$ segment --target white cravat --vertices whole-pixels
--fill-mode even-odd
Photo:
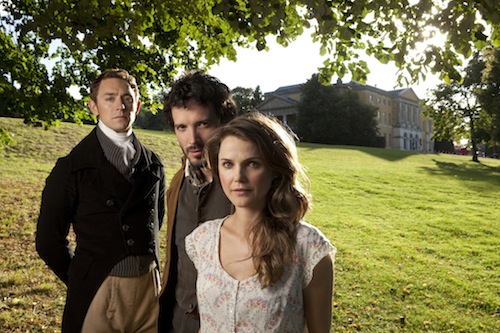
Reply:
[[[119,133],[106,126],[102,121],[98,121],[98,125],[102,132],[116,145],[121,148],[123,155],[123,159],[126,166],[130,166],[130,162],[131,162],[135,155],[136,151],[133,145],[132,127],[129,131],[123,133]]]

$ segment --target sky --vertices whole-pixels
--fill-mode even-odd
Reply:
[[[271,92],[282,86],[292,85],[305,83],[313,74],[318,72],[318,68],[322,66],[324,59],[319,53],[320,45],[313,43],[310,35],[304,33],[285,48],[270,39],[268,41],[269,51],[258,51],[254,49],[237,49],[237,61],[233,62],[222,58],[219,65],[213,67],[207,73],[218,78],[232,89],[238,86],[255,89],[258,85],[263,92]],[[365,57],[370,70],[366,84],[385,90],[392,90],[406,87],[397,87],[397,68],[391,64],[384,65],[374,58]],[[421,99],[425,97],[428,90],[434,88],[440,82],[437,76],[433,76],[429,74],[425,81],[410,86]],[[341,80],[346,83],[352,79],[347,75]],[[338,77],[333,77],[331,82],[336,82]]]

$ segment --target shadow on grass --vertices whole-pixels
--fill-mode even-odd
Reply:
[[[439,161],[435,159],[431,159],[435,164],[436,168],[428,167],[423,167],[423,170],[432,175],[453,177],[469,181],[476,181],[486,183],[492,187],[500,189],[500,166],[491,166],[480,162],[476,163],[470,161],[466,162],[456,163]]]
[[[300,143],[299,146],[302,149],[306,151],[312,151],[324,149],[329,149],[333,148],[339,150],[351,151],[354,150],[368,154],[378,158],[383,159],[387,161],[398,161],[417,154],[421,154],[420,152],[402,151],[393,149],[377,148],[373,147],[353,146],[328,145],[324,144],[305,143]]]

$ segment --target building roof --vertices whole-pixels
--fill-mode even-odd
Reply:
[[[280,87],[276,90],[270,93],[277,95],[289,94],[299,92],[301,91],[303,84],[294,84],[296,85],[292,85]]]
[[[420,100],[415,93],[411,87],[387,91],[373,86],[361,84],[353,81],[347,83],[343,83],[340,79],[333,85],[338,87],[342,86],[350,88],[355,91],[360,90],[371,91],[378,94],[386,96],[390,98],[407,98]],[[303,84],[294,84],[280,87],[274,91],[265,93],[266,99],[275,98],[281,98],[285,99],[289,102],[295,101],[293,99],[287,96],[297,93],[301,93],[301,91]],[[266,101],[262,102],[265,103]]]
[[[266,96],[265,100],[258,105],[256,107],[257,110],[264,111],[268,109],[276,109],[291,108],[295,108],[299,102],[297,100],[290,98],[286,96],[281,96],[274,94],[270,94]]]
[[[404,97],[410,95],[414,95],[415,99],[419,99],[411,87],[404,88],[393,90],[385,90],[375,87],[368,85],[361,84],[356,82],[351,81],[343,85],[340,81],[342,85],[350,87],[354,90],[366,90],[370,91],[393,98],[400,97]],[[339,86],[339,83],[335,84]]]

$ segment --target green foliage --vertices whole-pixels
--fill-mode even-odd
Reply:
[[[302,141],[308,142],[347,145],[368,146],[382,146],[385,144],[379,137],[376,116],[376,107],[362,103],[359,99],[357,94],[347,89],[339,88],[332,85],[325,86],[320,83],[317,75],[313,75],[311,79],[302,87],[302,98],[298,106],[297,133]]]
[[[442,83],[436,89],[432,91],[432,96],[424,101],[424,115],[432,119],[433,123],[433,140],[449,140],[458,141],[462,138],[470,138],[470,133],[468,125],[468,106],[465,99],[462,95],[468,93],[459,83],[450,84]]]
[[[236,101],[238,110],[238,114],[242,114],[251,111],[265,99],[259,85],[255,89],[249,88],[237,87],[232,90],[233,97]]]
[[[485,59],[485,67],[481,79],[483,84],[481,89],[477,91],[479,100],[482,106],[482,109],[485,114],[482,118],[484,122],[481,127],[485,129],[483,136],[484,140],[492,145],[500,143],[500,88],[499,84],[500,80],[500,47],[494,48],[489,47],[485,51],[484,57]]]
[[[455,149],[453,141],[449,140],[448,141],[444,140],[443,141],[439,140],[438,140],[434,142],[434,151],[438,152],[453,153],[455,152]]]
[[[500,143],[500,90],[498,84],[500,80],[500,48],[487,47],[484,54],[476,53],[465,70],[465,77],[462,82],[456,81],[441,84],[432,91],[431,97],[424,101],[424,114],[433,120],[433,137],[437,140],[453,140],[457,141],[462,138],[469,138],[472,142],[474,152],[475,150],[476,142],[486,142],[490,147]]]
[[[437,73],[446,81],[459,79],[462,60],[470,58],[474,50],[481,50],[487,43],[500,47],[500,2],[491,0],[461,1],[457,0],[443,1],[424,0],[416,1],[377,0],[337,1],[311,0],[210,0],[196,1],[128,0],[106,1],[88,0],[0,0],[0,72],[0,98],[9,97],[9,103],[0,107],[0,115],[22,115],[29,123],[44,122],[46,126],[54,125],[58,119],[78,119],[86,116],[84,102],[73,99],[67,89],[74,84],[84,97],[89,83],[102,69],[117,67],[126,68],[138,78],[144,104],[156,109],[159,101],[153,97],[160,91],[164,91],[179,69],[207,68],[223,58],[236,60],[236,47],[254,47],[259,50],[268,50],[266,37],[274,36],[279,44],[286,46],[309,27],[313,31],[311,38],[321,44],[321,54],[325,56],[324,66],[320,69],[322,82],[330,82],[333,75],[341,77],[351,72],[354,81],[365,82],[368,71],[366,62],[358,60],[362,51],[384,63],[393,62],[400,70],[399,82],[404,85],[423,79],[428,72]],[[424,44],[436,33],[446,34],[446,46]]]
[[[158,112],[154,114],[148,110],[141,110],[137,116],[136,120],[134,123],[134,127],[137,128],[153,130],[168,130],[169,128],[166,121],[165,114],[162,112]]]
[[[10,145],[14,143],[14,141],[11,136],[4,128],[0,127],[0,148],[1,148],[5,145]]]
[[[479,83],[466,79],[463,83],[453,82],[448,84],[444,83],[439,85],[436,89],[432,90],[432,96],[424,101],[424,115],[433,120],[433,139],[438,140],[452,140],[457,142],[464,138],[468,138],[472,143],[473,161],[478,161],[477,150],[478,131],[476,129],[480,115],[485,115],[481,111],[480,106],[475,91],[478,87]]]
[[[2,74],[0,78],[0,98],[3,102],[0,108],[0,115],[15,116],[22,116],[27,124],[34,124],[43,123],[48,127],[56,124],[60,120],[71,120],[78,123],[83,119],[90,119],[87,115],[82,101],[75,100],[66,90],[74,83],[73,74],[68,73],[60,63],[54,66],[50,75],[41,60],[49,57],[49,44],[30,32],[17,36],[17,41],[3,29],[0,32],[0,70]]]
[[[498,199],[500,188],[500,160],[486,158],[480,163],[471,163],[465,156],[411,153],[385,149],[305,144],[299,144],[299,157],[309,174],[314,207],[306,216],[307,221],[320,228],[336,247],[334,308],[333,313],[333,332],[401,332],[410,333],[433,332],[470,332],[497,333],[500,280],[499,267],[500,237]],[[0,152],[0,253],[0,332],[59,332],[65,296],[65,287],[45,265],[35,252],[34,235],[44,181],[59,156],[66,155],[93,127],[62,123],[58,128],[47,130],[25,126],[20,119],[0,118],[0,125],[12,134],[17,142]],[[180,165],[181,152],[173,133],[137,130],[138,137],[161,156],[169,179]],[[166,232],[162,232],[160,241],[164,250]]]

